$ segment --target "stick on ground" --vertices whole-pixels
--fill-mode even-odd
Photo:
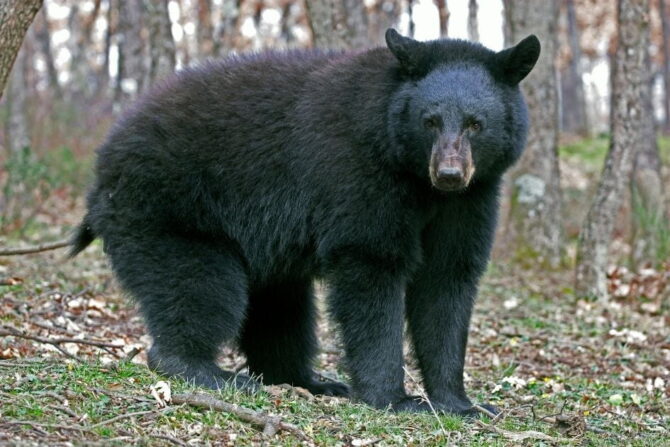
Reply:
[[[70,239],[66,240],[63,240],[51,243],[46,243],[24,248],[4,249],[0,250],[0,256],[6,256],[19,255],[30,254],[53,250],[66,247],[70,245]]]
[[[282,421],[280,417],[276,416],[271,416],[262,412],[257,412],[240,406],[235,404],[231,404],[217,399],[209,395],[200,393],[186,393],[171,396],[173,404],[187,404],[196,407],[226,412],[232,414],[241,420],[262,428],[265,435],[271,436],[282,430],[289,432],[301,439],[305,440],[309,440],[306,434],[300,430],[297,426]]]

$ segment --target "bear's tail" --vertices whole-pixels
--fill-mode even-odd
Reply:
[[[68,258],[72,258],[78,254],[82,251],[95,240],[96,236],[88,222],[86,216],[77,229],[70,241],[70,250],[68,254]]]

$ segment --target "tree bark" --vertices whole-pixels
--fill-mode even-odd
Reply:
[[[0,4],[0,99],[8,77],[26,33],[35,16],[42,5],[42,0],[3,0]]]
[[[35,35],[37,40],[42,54],[44,58],[45,62],[50,89],[53,95],[57,99],[62,99],[63,95],[55,65],[51,43],[50,23],[48,18],[47,7],[42,7],[39,21]]]
[[[376,0],[368,15],[368,19],[369,39],[372,44],[384,45],[385,39],[385,33],[388,28],[393,27],[397,22],[400,15],[402,6],[400,0]]]
[[[314,45],[319,48],[332,49],[361,48],[369,46],[367,27],[367,16],[364,2],[357,0],[306,0],[305,2],[309,21],[313,36]]]
[[[664,88],[664,110],[665,114],[664,119],[664,130],[666,133],[670,133],[670,27],[668,14],[670,13],[668,10],[666,3],[667,0],[659,0],[659,12],[661,20],[663,40],[662,47],[663,56],[662,60],[663,64],[663,71],[662,69]]]
[[[653,119],[644,103],[648,77],[646,63],[649,44],[649,0],[617,0],[617,15],[618,33],[616,54],[612,61],[612,86],[611,141],[600,182],[593,202],[581,230],[577,252],[577,260],[575,282],[575,291],[578,296],[593,296],[605,301],[608,297],[606,271],[609,260],[609,252],[615,221],[622,202],[623,195],[630,179],[631,169],[639,146],[644,140],[645,122]]]
[[[536,257],[540,264],[556,267],[561,263],[562,232],[560,178],[558,156],[558,97],[555,61],[557,50],[556,34],[558,6],[556,1],[506,0],[504,4],[511,38],[514,43],[531,34],[536,34],[542,43],[542,53],[531,74],[521,84],[528,105],[530,125],[526,150],[516,168],[511,172],[509,187],[510,192],[509,211],[505,232],[506,246],[515,248],[519,255]]]
[[[197,33],[198,55],[200,59],[212,56],[214,47],[213,36],[212,11],[212,0],[197,0]]]
[[[582,56],[576,19],[574,0],[564,0],[565,7],[567,18],[567,25],[568,39],[570,51],[570,60],[568,65],[563,71],[561,77],[561,94],[562,99],[561,116],[562,128],[565,132],[579,135],[584,137],[588,136],[589,130],[586,111],[586,105],[582,75],[581,62]]]
[[[447,3],[447,0],[434,0],[435,4],[438,9],[440,30],[440,37],[448,37],[448,29],[450,14]]]
[[[661,161],[658,144],[652,97],[653,81],[654,77],[651,68],[648,51],[646,55],[646,83],[643,87],[643,108],[648,119],[643,121],[642,138],[635,159],[631,181],[631,214],[632,218],[631,259],[633,266],[641,267],[647,264],[654,264],[666,260],[670,253],[663,243],[663,235],[670,234],[670,228],[666,212],[663,181],[661,173]]]
[[[145,3],[149,29],[150,59],[148,78],[146,85],[151,85],[158,79],[165,77],[173,72],[176,64],[176,47],[171,28],[171,24],[168,11],[168,0],[145,0]]]
[[[134,99],[143,91],[147,70],[144,49],[145,48],[143,31],[143,10],[141,1],[124,1],[118,2],[119,13],[118,18],[117,41],[119,53],[117,86],[115,100]]]
[[[478,4],[477,0],[469,0],[468,7],[468,25],[467,27],[469,40],[477,42],[479,41],[478,18]]]
[[[234,39],[236,32],[240,25],[242,0],[222,0],[221,17],[215,31],[213,53],[219,56],[226,56],[230,51],[234,49]]]
[[[26,54],[25,48],[18,52],[9,81],[7,102],[9,111],[7,132],[8,134],[7,145],[10,151],[15,152],[21,151],[25,148],[30,146],[30,141],[26,97],[27,86],[25,80],[25,72]]]
[[[105,85],[108,90],[111,86],[110,68],[111,60],[111,44],[115,29],[116,13],[112,0],[106,0],[107,7],[106,16],[106,27],[104,37],[104,57],[102,66],[99,75],[100,80],[99,85]]]

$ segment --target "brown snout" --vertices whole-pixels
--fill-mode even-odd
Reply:
[[[445,138],[437,143],[432,152],[430,167],[430,175],[432,184],[438,189],[444,191],[457,191],[467,187],[474,173],[474,166],[469,142],[461,137],[455,138]]]

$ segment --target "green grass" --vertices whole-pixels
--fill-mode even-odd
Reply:
[[[569,160],[577,160],[588,168],[593,169],[599,169],[603,165],[609,144],[609,135],[599,135],[599,136],[588,138],[564,145],[559,147],[559,158]]]

